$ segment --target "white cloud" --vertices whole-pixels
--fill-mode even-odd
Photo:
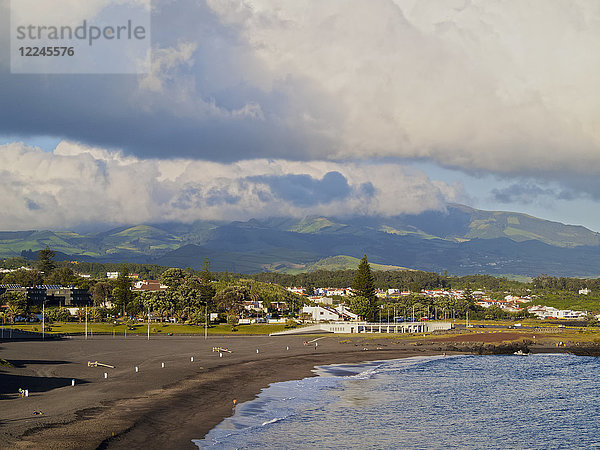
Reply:
[[[192,221],[200,219],[245,219],[278,215],[303,216],[309,214],[337,215],[418,213],[430,209],[443,209],[447,200],[456,200],[457,187],[430,180],[423,173],[394,164],[347,164],[317,161],[305,163],[280,160],[251,160],[228,164],[183,159],[177,160],[144,160],[97,148],[93,148],[63,141],[51,154],[19,143],[0,145],[0,207],[4,212],[0,220],[1,229],[61,228],[88,223],[129,223],[175,221]],[[298,199],[294,184],[298,178],[308,182],[307,195],[315,197]],[[334,179],[338,186],[327,185],[325,181]],[[290,186],[294,192],[285,192]]]
[[[417,157],[431,158],[444,165],[497,172],[550,171],[558,168],[587,173],[596,172],[600,167],[597,156],[600,145],[600,102],[595,93],[600,65],[600,3],[585,1],[522,0],[517,2],[422,0],[379,0],[311,1],[246,0],[232,1],[209,0],[210,4],[226,24],[240,30],[265,68],[252,82],[264,88],[281,87],[281,80],[307,80],[321,92],[320,100],[337,113],[328,116],[339,145],[324,152],[324,156],[334,158],[358,158],[378,156]]]

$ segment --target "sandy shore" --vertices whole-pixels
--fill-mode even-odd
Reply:
[[[326,337],[306,346],[302,343],[312,338],[297,336],[282,337],[246,336],[211,337],[161,336],[148,341],[143,337],[96,337],[86,340],[80,337],[56,341],[36,341],[4,342],[0,343],[0,356],[14,364],[14,368],[0,368],[0,447],[5,448],[137,448],[195,448],[190,439],[200,439],[224,418],[232,414],[233,398],[240,403],[251,399],[271,383],[311,376],[315,365],[346,363],[440,353],[435,344],[416,346],[409,340]],[[88,367],[88,361],[97,361],[115,366],[115,368]],[[29,389],[29,398],[16,398],[18,387]],[[233,352],[214,352],[212,347],[227,347]]]

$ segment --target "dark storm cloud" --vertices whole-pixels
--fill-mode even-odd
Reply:
[[[272,194],[279,198],[290,202],[296,206],[305,207],[328,203],[335,200],[342,200],[350,196],[353,192],[346,178],[339,172],[333,171],[326,174],[320,180],[304,174],[300,175],[266,176],[251,177],[247,179],[254,182],[267,184],[270,188]]]
[[[527,204],[531,203],[541,196],[552,196],[556,193],[551,189],[544,189],[537,185],[530,183],[516,183],[504,188],[491,190],[494,200],[500,203],[518,203]]]
[[[153,17],[152,36],[156,72],[149,76],[125,75],[10,75],[8,33],[2,33],[0,40],[0,96],[3,106],[0,110],[0,134],[11,136],[53,136],[107,148],[119,149],[142,158],[166,158],[185,157],[221,161],[230,161],[260,157],[284,157],[292,159],[306,159],[310,155],[314,137],[302,124],[302,120],[293,120],[296,114],[304,114],[306,110],[295,112],[288,92],[307,91],[292,81],[264,90],[247,83],[244,78],[245,70],[253,64],[249,49],[233,29],[222,24],[211,9],[202,2],[178,0],[175,8],[172,2],[157,2]],[[188,43],[194,48],[174,65],[170,61],[183,41]],[[8,29],[8,1],[0,0],[0,29]],[[168,62],[160,64],[161,55]]]

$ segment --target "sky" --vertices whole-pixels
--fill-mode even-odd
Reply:
[[[237,220],[285,215],[417,214],[429,210],[443,210],[448,203],[460,203],[482,209],[516,211],[600,231],[600,83],[600,2],[581,0],[153,0],[151,4],[151,67],[148,74],[10,74],[9,0],[0,0],[0,155],[0,230],[65,229],[96,224],[131,224],[166,221]],[[88,0],[69,4],[89,20],[109,3],[123,4],[129,0]],[[56,11],[55,3],[40,0],[39,18]]]

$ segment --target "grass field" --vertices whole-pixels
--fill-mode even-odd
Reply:
[[[236,331],[232,331],[231,325],[223,324],[209,326],[207,332],[211,335],[237,334],[260,335],[264,335],[285,330],[285,324],[262,324],[240,325],[236,327]],[[127,326],[124,324],[113,325],[112,323],[88,323],[88,333],[123,335],[128,334],[140,334],[145,335],[148,331],[148,325],[142,323],[131,326]],[[166,335],[170,333],[177,334],[194,335],[192,334],[203,335],[205,331],[203,326],[189,325],[182,324],[150,323],[150,333],[155,334]],[[55,334],[80,334],[85,333],[85,323],[62,322],[50,324],[50,331],[46,333]],[[37,323],[31,324],[15,324],[14,328],[25,331],[41,332],[42,328],[41,324]],[[8,324],[5,328],[9,328]]]

